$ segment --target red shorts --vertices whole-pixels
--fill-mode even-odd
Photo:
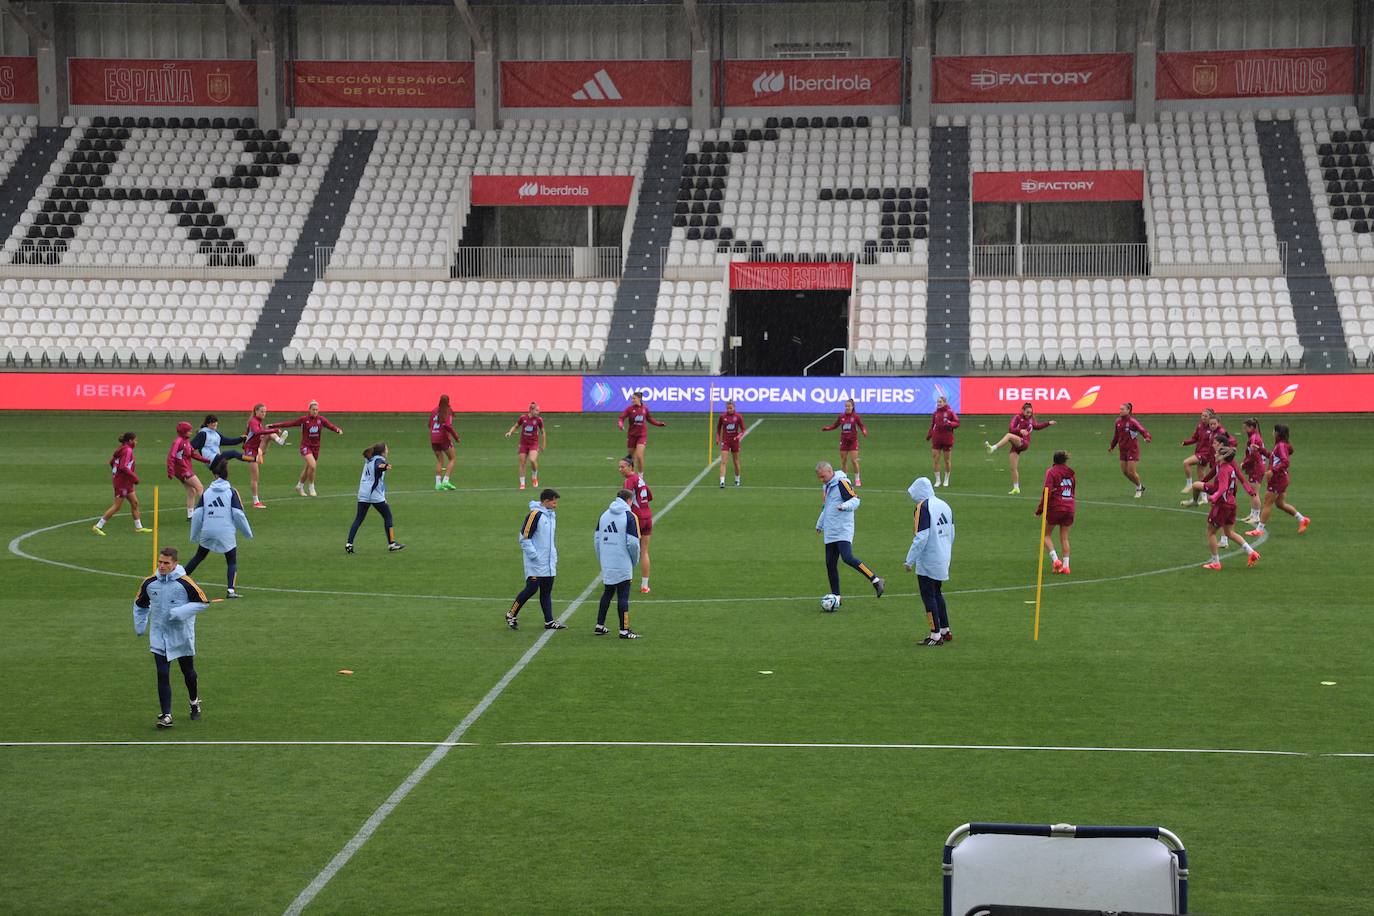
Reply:
[[[638,523],[640,536],[646,536],[652,534],[653,522],[652,515],[640,516],[636,513],[636,518]]]
[[[1022,439],[1023,444],[1019,446],[1013,444],[1009,444],[1010,452],[1017,454],[1025,453],[1029,448],[1029,443]]]
[[[851,441],[841,440],[839,447],[839,451],[843,453],[857,453],[859,450],[859,446],[857,440]]]
[[[1056,525],[1068,527],[1073,525],[1075,516],[1073,510],[1051,509],[1048,513],[1046,524],[1047,528]]]
[[[954,437],[942,437],[936,436],[930,440],[932,449],[942,451],[951,450],[954,444]]]
[[[721,442],[720,448],[722,452],[729,452],[737,455],[740,451],[740,440],[725,440]]]
[[[647,436],[632,436],[627,436],[627,451],[632,452],[639,446],[647,444]]]
[[[1200,464],[1212,465],[1214,455],[1209,446],[1207,451],[1195,450],[1194,457]]]
[[[1278,474],[1272,474],[1267,485],[1267,491],[1272,493],[1279,494],[1285,493],[1289,485],[1289,475],[1285,472]]]
[[[1261,468],[1247,468],[1243,467],[1242,469],[1248,482],[1252,484],[1260,484],[1263,480],[1265,471]]]
[[[1119,459],[1122,461],[1139,461],[1140,457],[1140,447],[1138,442],[1128,442],[1119,446]]]
[[[1232,505],[1228,506],[1218,503],[1212,506],[1207,519],[1208,524],[1218,529],[1234,525],[1236,518],[1236,506]]]
[[[320,452],[320,446],[317,444],[302,444],[299,449],[299,453],[303,457],[308,454],[318,459]]]
[[[127,498],[134,495],[136,485],[117,481],[113,483],[114,495],[118,498]]]
[[[447,441],[439,441],[431,440],[431,446],[433,451],[437,453],[442,453],[447,451],[452,445]]]
[[[184,482],[189,480],[196,479],[196,474],[192,471],[188,471],[182,474],[178,475],[173,479]]]
[[[536,453],[540,450],[538,444],[528,445],[524,443],[521,443],[518,448],[518,455],[526,455],[532,452]]]
[[[261,457],[259,453],[255,451],[245,450],[243,454],[243,460],[256,463],[261,461]]]

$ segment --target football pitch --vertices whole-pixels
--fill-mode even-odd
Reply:
[[[99,539],[88,528],[111,501],[107,461],[122,431],[138,431],[139,493],[150,521],[154,483],[160,487],[160,541],[190,555],[183,492],[162,470],[177,419],[173,414],[4,414],[0,595],[0,907],[5,912],[305,912],[740,913],[940,912],[940,850],[949,831],[968,821],[1162,825],[1188,846],[1195,914],[1369,913],[1374,889],[1374,652],[1367,520],[1374,469],[1367,416],[1289,415],[1295,454],[1290,501],[1314,520],[1306,534],[1276,510],[1255,569],[1233,548],[1219,573],[1205,571],[1204,510],[1178,506],[1191,417],[1141,417],[1154,436],[1140,464],[1148,492],[1138,501],[1106,449],[1113,419],[1058,416],[1023,459],[1023,496],[1009,496],[1005,451],[988,457],[980,443],[1005,431],[1006,417],[963,417],[949,491],[958,531],[947,598],[955,642],[920,649],[926,628],[913,577],[901,569],[912,532],[911,480],[930,471],[925,417],[869,417],[854,552],[888,581],[885,598],[843,566],[844,606],[832,615],[818,609],[825,585],[814,463],[838,458],[827,417],[748,417],[743,487],[719,489],[704,416],[669,415],[650,435],[645,474],[655,493],[652,594],[631,597],[636,643],[592,635],[600,589],[591,530],[621,484],[615,417],[550,415],[540,484],[559,489],[556,609],[570,629],[546,633],[533,600],[513,633],[503,619],[523,576],[516,531],[536,490],[517,491],[512,416],[460,415],[456,492],[436,492],[423,416],[329,415],[347,434],[325,437],[316,499],[295,496],[298,435],[266,455],[262,511],[248,510],[256,537],[239,545],[241,600],[215,603],[197,618],[197,663],[205,718],[192,723],[174,666],[174,729],[157,732],[154,667],[131,622],[131,598],[152,564],[152,538],[135,534],[126,508]],[[1070,577],[1046,575],[1039,642],[1032,641],[1040,478],[1057,448],[1072,451],[1080,492]],[[375,513],[344,554],[364,447],[380,439],[390,443],[389,497],[405,552],[389,553]],[[213,554],[195,576],[214,599],[223,597],[224,563]],[[231,482],[248,498],[247,466],[233,465]]]

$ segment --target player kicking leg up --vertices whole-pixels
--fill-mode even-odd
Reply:
[[[867,579],[874,588],[876,597],[882,598],[885,590],[885,581],[853,554],[851,541],[838,541],[825,544],[825,554],[828,582],[831,594],[841,595],[838,567],[840,561],[855,569]]]

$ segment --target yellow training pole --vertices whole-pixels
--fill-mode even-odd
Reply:
[[[159,539],[158,519],[159,507],[159,489],[155,484],[154,489],[154,498],[152,528],[153,530],[153,572],[156,573],[157,569],[157,562],[159,547],[158,543]]]
[[[1038,564],[1035,605],[1033,641],[1038,641],[1038,636],[1040,617],[1041,597],[1043,578],[1044,554],[1044,541],[1047,529],[1048,505],[1049,490],[1046,486],[1042,496],[1040,540],[1038,544]]]

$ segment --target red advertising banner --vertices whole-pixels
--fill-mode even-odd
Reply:
[[[1121,403],[1131,401],[1137,414],[1192,414],[1207,406],[1232,415],[1291,412],[1366,412],[1374,410],[1374,375],[1335,375],[1157,376],[970,378],[961,379],[961,412],[968,414],[1012,414],[1025,402],[1031,402],[1038,413],[1049,419],[1056,413],[1117,414]]]
[[[454,409],[463,412],[523,412],[534,399],[547,412],[576,412],[582,409],[581,376],[328,376],[48,373],[0,373],[0,410],[20,410],[247,411],[260,402],[282,415],[303,410],[310,400],[319,399],[325,412],[422,412],[431,410],[441,394],[449,393]]]
[[[429,61],[297,61],[294,65],[295,105],[300,107],[453,109],[474,107],[473,66],[471,62]]]
[[[762,60],[731,60],[724,63],[724,105],[731,106],[898,106],[902,100],[901,60],[896,58],[866,59]]]
[[[252,60],[73,59],[69,60],[70,104],[98,106],[253,107],[257,104],[257,63]]]
[[[691,106],[691,66],[688,60],[617,60],[613,61],[506,61],[501,63],[501,105],[510,108],[683,108]]]
[[[1164,52],[1157,55],[1157,94],[1163,100],[1222,98],[1351,95],[1356,92],[1356,49],[1352,47],[1315,48],[1190,52]]]
[[[791,262],[731,262],[729,272],[730,288],[746,290],[804,290],[849,289],[853,286],[853,262],[829,262],[813,263]]]
[[[473,175],[471,181],[471,204],[476,206],[628,206],[633,190],[634,180],[633,176],[483,176]]]
[[[1087,171],[978,172],[973,174],[973,201],[978,202],[1030,202],[1098,201],[1143,200],[1144,172],[1139,170],[1099,170]]]
[[[36,58],[30,57],[0,57],[0,104],[38,104],[38,84]]]
[[[932,100],[936,103],[1077,102],[1130,100],[1133,96],[1133,54],[1034,55],[963,57],[938,57],[933,60]]]

